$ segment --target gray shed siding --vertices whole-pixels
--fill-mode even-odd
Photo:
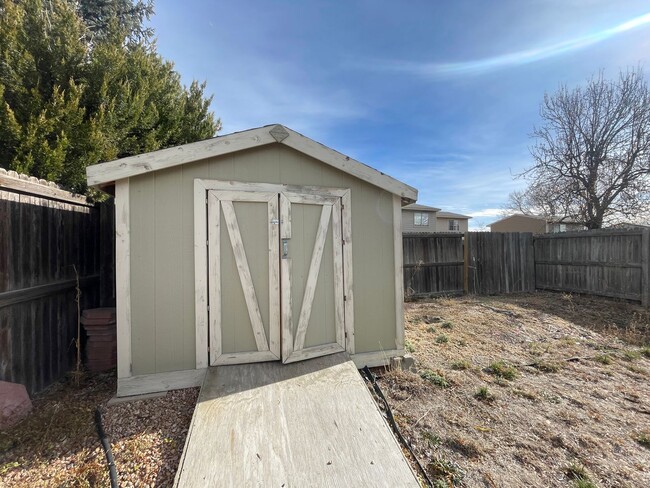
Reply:
[[[193,182],[195,178],[255,182],[321,186],[351,189],[354,284],[355,344],[357,353],[396,349],[396,315],[393,216],[393,194],[374,186],[283,145],[271,145],[132,177],[129,184],[130,197],[132,365],[134,375],[195,369]],[[238,277],[232,278],[239,287]]]

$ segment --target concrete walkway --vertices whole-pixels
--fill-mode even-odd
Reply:
[[[419,485],[392,433],[378,410],[354,364],[345,353],[284,365],[278,362],[212,367],[206,376],[193,417],[175,481],[177,487],[415,487]]]

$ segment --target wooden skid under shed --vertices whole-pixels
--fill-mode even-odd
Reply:
[[[236,487],[260,486],[279,487],[333,486],[415,487],[419,485],[400,448],[376,406],[354,364],[345,352],[291,364],[275,362],[220,366],[208,370],[193,417],[175,483],[179,487],[231,486]]]

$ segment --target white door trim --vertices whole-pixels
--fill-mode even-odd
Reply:
[[[294,193],[304,195],[312,195],[315,200],[326,200],[341,207],[341,217],[343,280],[342,286],[344,293],[343,310],[344,330],[337,333],[337,343],[346,345],[338,347],[354,355],[354,312],[351,211],[351,190],[347,189],[325,187],[243,182],[201,179],[197,178],[194,182],[194,241],[195,283],[196,369],[206,368],[209,363],[208,346],[209,342],[210,316],[208,305],[210,299],[208,259],[208,190],[246,192]],[[241,362],[244,357],[238,355],[263,354],[259,352],[222,355],[221,364]],[[285,224],[281,229],[280,238],[290,238],[291,228]],[[287,304],[283,304],[281,313],[275,314],[278,320],[287,313]],[[269,347],[273,348],[274,343],[279,346],[280,340],[271,336],[269,340]],[[290,267],[290,260],[281,259],[281,267]],[[303,349],[304,353],[314,352],[323,346]],[[268,350],[269,358],[259,360],[274,360],[278,357]],[[271,282],[271,288],[280,287],[279,276],[276,282]],[[284,287],[288,284],[282,282],[282,296],[286,295]],[[279,331],[281,326],[277,325],[270,330]],[[280,212],[284,201],[280,198]],[[284,269],[280,271],[290,273],[290,269]],[[278,239],[270,234],[268,239]],[[271,226],[275,232],[278,226]],[[284,204],[290,206],[288,199]],[[270,269],[270,277],[274,276]],[[271,299],[271,307],[275,306]],[[251,363],[253,358],[247,358]],[[274,259],[272,255],[270,261]]]

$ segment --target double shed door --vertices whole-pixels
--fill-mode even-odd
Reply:
[[[344,271],[341,197],[327,192],[208,190],[208,268],[210,339],[210,365],[231,364],[276,360],[287,363],[346,350]]]

